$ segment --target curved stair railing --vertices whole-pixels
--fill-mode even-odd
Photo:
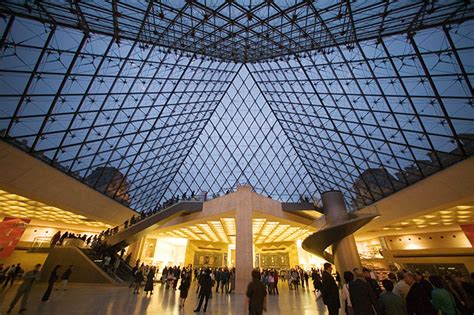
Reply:
[[[349,218],[347,221],[335,224],[330,224],[324,221],[324,216],[315,221],[312,225],[317,227],[319,230],[303,240],[302,245],[303,249],[334,264],[334,258],[332,254],[326,251],[328,247],[336,243],[346,237],[352,234],[371,221],[380,215],[377,213],[361,213],[357,214],[353,213],[349,213]]]

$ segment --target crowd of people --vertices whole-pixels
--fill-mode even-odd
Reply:
[[[327,307],[330,315],[339,313],[341,307],[347,315],[369,315],[373,314],[400,315],[441,315],[474,314],[474,284],[471,280],[465,280],[458,274],[454,272],[445,277],[438,275],[425,275],[421,272],[400,271],[397,275],[389,273],[387,279],[383,279],[380,284],[366,267],[361,270],[357,268],[343,273],[344,282],[333,277],[331,264],[326,263],[321,274],[316,274],[313,278],[315,291],[321,292],[319,296]],[[341,298],[338,292],[341,288]],[[321,283],[317,284],[320,277]]]
[[[454,271],[445,277],[438,275],[426,275],[421,272],[400,271],[396,274],[390,273],[381,281],[367,268],[344,271],[342,279],[338,272],[333,273],[333,266],[326,262],[322,270],[312,268],[309,272],[299,267],[286,270],[267,269],[252,271],[252,280],[248,285],[246,293],[250,314],[261,314],[266,308],[267,295],[279,295],[279,281],[287,282],[289,290],[298,290],[299,285],[303,289],[309,289],[311,279],[317,302],[320,298],[326,306],[330,315],[340,314],[340,310],[348,315],[465,315],[474,313],[474,279],[465,279]],[[147,298],[153,295],[155,283],[159,283],[167,290],[179,290],[179,310],[184,307],[192,282],[196,281],[197,305],[195,312],[206,311],[213,293],[230,294],[235,290],[236,272],[235,268],[198,268],[174,266],[166,266],[161,271],[156,267],[137,262],[131,270],[132,281],[129,286],[137,296],[142,288]],[[21,298],[20,312],[25,312],[29,293],[34,282],[38,280],[41,265],[36,265],[34,269],[24,273],[20,263],[5,268],[0,264],[0,282],[4,288],[12,284],[14,280],[23,274],[23,280],[9,306],[7,314],[11,312]],[[68,281],[73,271],[72,264],[65,269],[60,265],[56,265],[49,275],[48,284],[41,300],[48,301],[54,289],[59,290],[67,290]],[[102,261],[102,268],[110,274],[114,275],[123,252],[119,256],[106,254]]]
[[[309,274],[305,270],[300,267],[297,266],[296,268],[293,268],[287,271],[285,271],[285,278],[284,278],[287,282],[288,286],[290,290],[298,290],[300,285],[304,289],[306,284],[307,289],[308,287],[309,289]]]
[[[159,204],[152,209],[145,211],[140,212],[140,214],[134,215],[128,219],[120,226],[116,226],[102,231],[99,235],[105,237],[114,235],[120,231],[126,229],[147,218],[159,212],[164,209],[169,207],[181,201],[189,201],[195,199],[195,193],[193,190],[189,196],[184,192],[181,197],[177,195]]]
[[[7,285],[12,286],[15,280],[20,277],[24,274],[24,271],[20,263],[15,264],[17,265],[13,264],[10,266],[4,267],[3,263],[0,266],[0,286],[1,284],[3,289],[7,287]]]
[[[180,290],[179,309],[183,308],[190,287],[193,273],[191,268],[183,268],[175,266],[173,267],[163,267],[159,281],[167,289]],[[144,286],[144,291],[147,297],[153,295],[154,287],[158,272],[157,268],[153,266],[148,266],[143,263],[137,262],[131,271],[132,280],[128,288],[133,288],[133,295],[140,294],[141,287]],[[178,286],[179,279],[180,281],[181,279],[179,287]]]
[[[235,290],[235,268],[222,267],[220,268],[197,268],[173,266],[165,266],[161,271],[161,276],[158,277],[159,271],[154,267],[145,265],[144,263],[137,263],[132,270],[132,280],[129,286],[134,295],[139,294],[142,286],[146,295],[153,294],[155,280],[162,285],[167,290],[179,290],[179,310],[184,307],[192,282],[196,281],[196,294],[198,294],[198,304],[194,312],[206,311],[213,293],[230,294]],[[259,280],[265,288],[265,293],[271,294],[278,293],[277,282],[278,284],[278,272],[275,270],[264,270],[259,276]]]
[[[61,231],[57,231],[53,236],[50,241],[50,247],[59,246],[63,245],[64,241],[67,239],[79,239],[83,241],[88,245],[90,245],[97,241],[98,239],[103,238],[103,235],[99,234],[100,235],[88,234],[79,234],[73,233],[68,231],[61,233]]]
[[[27,272],[22,275],[22,282],[19,286],[15,295],[8,307],[7,314],[11,314],[12,310],[21,298],[20,309],[19,313],[24,313],[26,310],[29,294],[34,283],[40,280],[40,274],[41,264],[36,264],[33,270]],[[53,289],[67,291],[68,282],[73,270],[73,265],[69,265],[66,270],[63,271],[61,265],[56,265],[51,272],[48,281],[48,285],[41,299],[42,303],[48,301],[52,293]],[[3,279],[5,282],[4,288],[10,281],[10,287],[19,273],[20,272],[14,272],[11,276],[7,276]],[[21,269],[20,264],[11,266],[5,270],[8,275],[11,270],[16,270]],[[0,274],[4,275],[3,266],[0,266]]]

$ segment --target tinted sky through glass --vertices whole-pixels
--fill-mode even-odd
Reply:
[[[132,39],[125,36],[119,40],[109,31],[85,32],[72,25],[52,24],[7,14],[0,21],[2,48],[0,55],[0,129],[2,138],[114,199],[140,211],[155,207],[157,203],[177,194],[206,191],[208,195],[221,194],[240,183],[250,183],[258,192],[283,201],[297,201],[302,194],[318,200],[321,193],[333,189],[342,190],[352,210],[365,206],[472,155],[474,148],[474,112],[473,97],[474,63],[474,24],[471,19],[460,23],[442,24],[430,27],[411,32],[400,30],[394,33],[358,41],[341,35],[330,37],[332,28],[338,29],[337,16],[351,16],[332,2],[317,2],[317,8],[327,23],[318,24],[319,31],[325,32],[324,47],[309,50],[304,36],[294,30],[286,17],[278,24],[276,19],[287,6],[299,19],[297,25],[315,18],[314,7],[287,4],[283,6],[242,9],[247,4],[236,2],[221,22],[224,28],[229,17],[239,17],[235,37],[223,37],[222,50],[243,44],[237,40],[246,27],[256,27],[254,17],[275,16],[272,21],[280,32],[272,34],[260,52],[255,32],[248,38],[249,48],[241,49],[242,55],[216,58],[216,53],[204,54],[155,45],[140,37]],[[301,41],[301,52],[270,58],[269,43],[286,32],[288,43]],[[357,34],[368,37],[362,23],[364,16],[363,4],[356,2],[353,6]],[[191,14],[192,9],[183,3],[183,14]],[[245,53],[255,59],[242,64]],[[192,20],[182,20],[183,25],[190,27]],[[378,15],[375,8],[365,16]],[[162,7],[166,14],[175,11]],[[431,14],[441,16],[442,9]]]

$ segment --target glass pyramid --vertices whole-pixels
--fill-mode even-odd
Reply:
[[[114,199],[138,211],[149,210],[170,196],[205,192],[209,196],[226,193],[238,184],[249,183],[260,193],[282,201],[297,201],[303,196],[318,200],[321,193],[333,189],[343,190],[348,206],[353,209],[364,207],[472,155],[474,151],[474,102],[473,95],[474,61],[474,9],[470,1],[266,1],[225,1],[220,5],[211,1],[135,1],[27,2],[8,0],[0,3],[0,138]]]
[[[234,189],[239,184],[248,183],[258,192],[276,199],[298,201],[300,196],[311,197],[318,200],[316,188],[313,182],[292,145],[260,91],[247,67],[243,65],[208,123],[187,157],[169,189],[171,194],[175,193],[179,195],[191,192],[207,192],[209,197],[225,193]]]

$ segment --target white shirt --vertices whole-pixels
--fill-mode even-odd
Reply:
[[[347,284],[343,284],[342,291],[342,299],[344,302],[347,301],[347,305],[351,307],[352,307],[351,301],[350,298],[349,288],[349,284],[345,283]]]
[[[109,265],[111,260],[111,257],[110,256],[106,256],[104,259],[104,265]]]
[[[403,279],[401,280],[395,284],[393,291],[394,294],[396,294],[401,297],[404,302],[410,289],[410,287]]]

